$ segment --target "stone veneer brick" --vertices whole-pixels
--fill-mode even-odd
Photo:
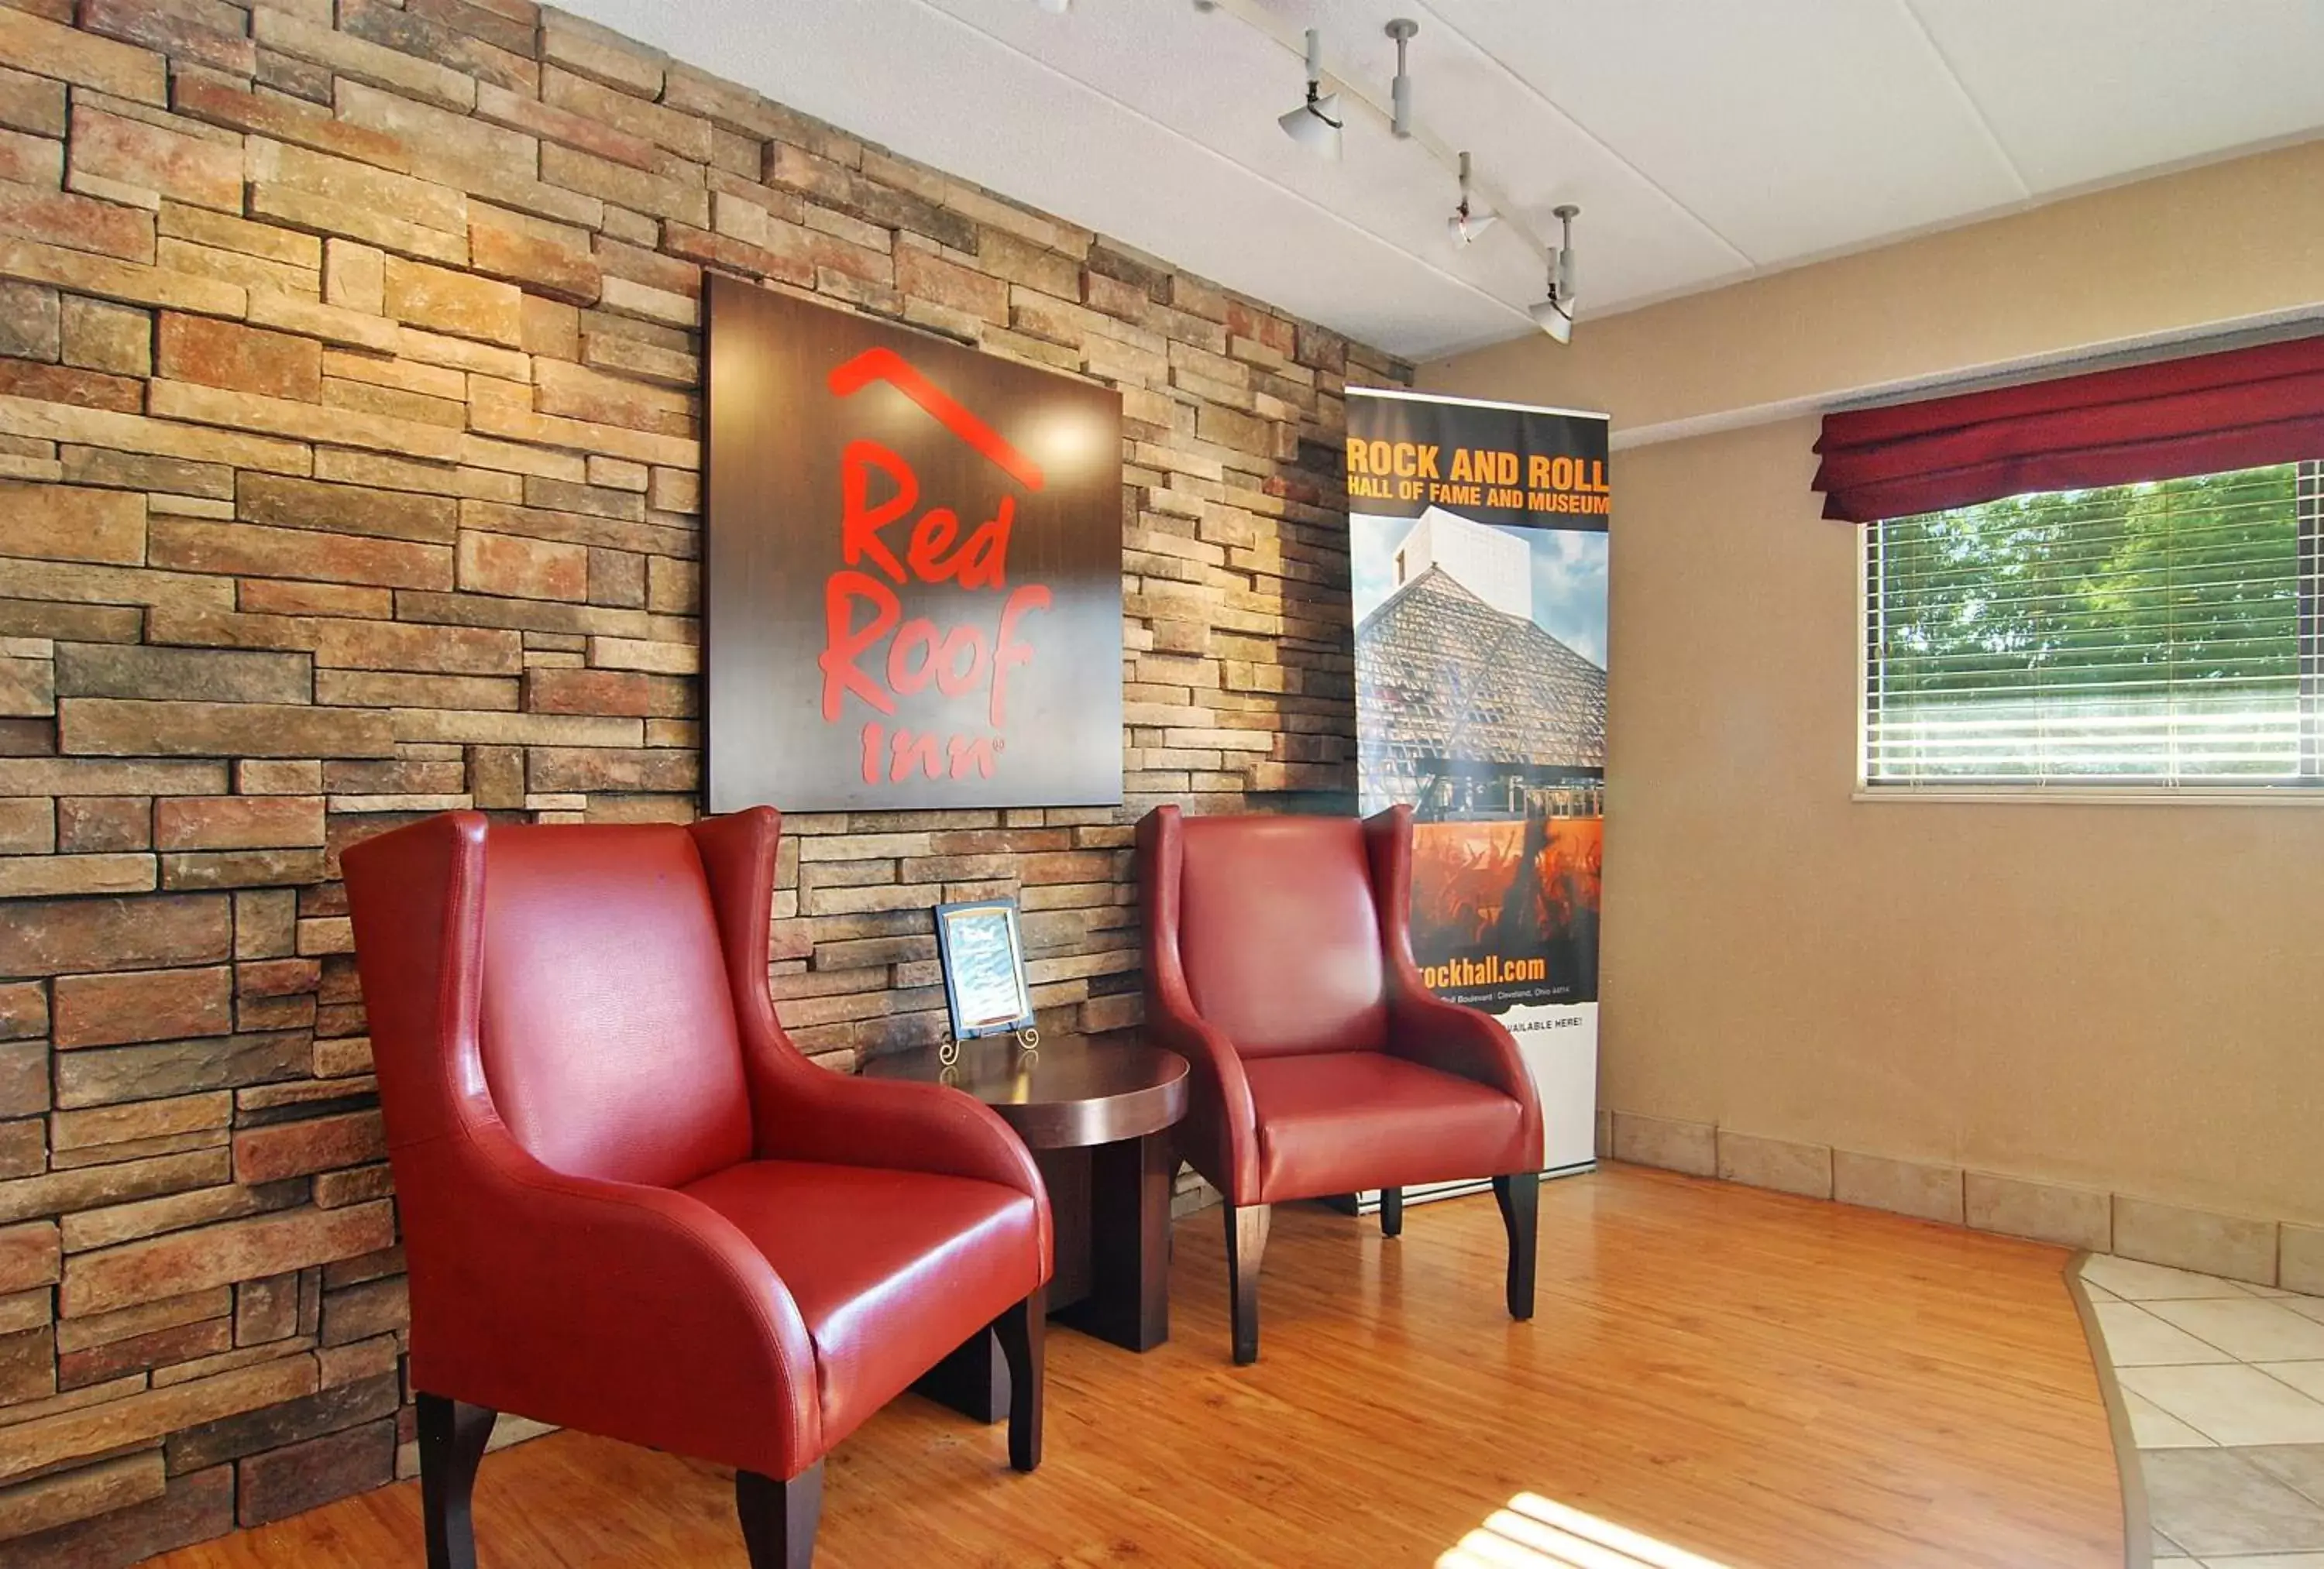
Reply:
[[[686,821],[699,790],[699,298],[706,267],[740,274],[1117,387],[1124,398],[1125,805],[1120,808],[795,816],[779,872],[771,985],[800,1045],[833,1069],[940,1033],[927,907],[951,896],[1019,895],[1043,1027],[1062,1032],[1133,1024],[1139,1008],[1127,824],[1155,801],[1205,811],[1352,805],[1352,664],[1339,450],[1344,384],[1408,380],[1388,359],[523,0],[467,5],[11,0],[0,5],[0,108],[13,191],[0,221],[0,1561],[104,1569],[389,1480],[394,1463],[403,1295],[337,854],[355,840],[449,806],[540,821]],[[1617,1118],[1613,1142],[1709,1169],[1711,1133]]]

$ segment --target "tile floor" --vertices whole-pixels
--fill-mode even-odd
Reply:
[[[2092,1256],[2082,1271],[2130,1415],[2149,1496],[2155,1564],[2195,1569],[2324,1569],[2324,1300],[2113,1257]]]

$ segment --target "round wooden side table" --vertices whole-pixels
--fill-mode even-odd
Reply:
[[[1185,1114],[1189,1068],[1182,1057],[1125,1034],[1043,1039],[1037,1051],[1023,1051],[1012,1035],[961,1042],[955,1063],[945,1064],[936,1048],[918,1049],[872,1059],[861,1069],[866,1076],[947,1084],[983,1101],[1010,1124],[1032,1152],[1049,1192],[1056,1262],[1047,1300],[1057,1322],[1134,1351],[1148,1350],[1168,1339],[1169,1207],[1176,1161],[1170,1130]],[[918,1386],[926,1393],[986,1422],[1006,1414],[1006,1369],[989,1331],[965,1344]]]

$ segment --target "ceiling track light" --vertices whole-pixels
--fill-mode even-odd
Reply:
[[[1463,246],[1472,243],[1497,223],[1499,216],[1489,206],[1473,197],[1471,186],[1471,154],[1464,150],[1458,156],[1459,201],[1453,214],[1447,221],[1448,234],[1454,244]]]
[[[1055,15],[1065,15],[1071,11],[1072,0],[1035,0],[1041,10]]]
[[[1323,63],[1320,30],[1305,28],[1303,37],[1281,20],[1271,0],[1190,0],[1197,13],[1225,14],[1290,52],[1305,55],[1306,83],[1305,102],[1277,120],[1287,136],[1321,158],[1336,162],[1342,157],[1343,98],[1460,176],[1460,202],[1445,221],[1454,244],[1467,245],[1498,225],[1545,261],[1548,272],[1547,298],[1529,308],[1507,301],[1508,309],[1523,309],[1540,329],[1560,343],[1569,342],[1574,317],[1575,276],[1570,225],[1581,209],[1569,204],[1554,209],[1563,226],[1563,243],[1547,245],[1529,217],[1488,179],[1472,177],[1469,153],[1456,151],[1414,114],[1407,46],[1419,26],[1408,18],[1397,18],[1384,29],[1397,47],[1397,73],[1389,92],[1382,95],[1371,82],[1342,76],[1334,78],[1333,93],[1323,92]]]
[[[1278,118],[1278,124],[1286,134],[1306,150],[1331,161],[1341,159],[1343,124],[1338,94],[1322,94],[1323,59],[1320,30],[1311,28],[1305,31],[1306,89],[1304,104]]]
[[[1396,18],[1386,23],[1385,32],[1396,44],[1397,66],[1391,87],[1391,133],[1399,141],[1412,136],[1412,83],[1407,72],[1406,55],[1408,41],[1418,32],[1418,23],[1406,18]]]
[[[1577,274],[1571,225],[1582,209],[1569,203],[1554,207],[1553,214],[1561,223],[1561,243],[1550,254],[1546,298],[1530,307],[1529,314],[1537,326],[1561,345],[1571,342],[1576,301]]]

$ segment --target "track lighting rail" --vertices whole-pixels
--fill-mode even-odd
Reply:
[[[1395,135],[1397,117],[1394,104],[1369,83],[1326,68],[1320,72],[1328,94],[1338,94],[1342,120],[1360,112]],[[1233,18],[1303,61],[1308,53],[1304,31],[1291,28],[1252,0],[1213,0],[1198,8]],[[1554,263],[1552,245],[1517,217],[1505,193],[1471,171],[1469,185],[1473,203],[1496,215],[1508,231],[1519,238],[1545,267]],[[1416,114],[1406,113],[1406,123],[1410,133],[1405,139],[1425,151],[1456,180],[1460,175],[1461,151],[1432,131]]]

